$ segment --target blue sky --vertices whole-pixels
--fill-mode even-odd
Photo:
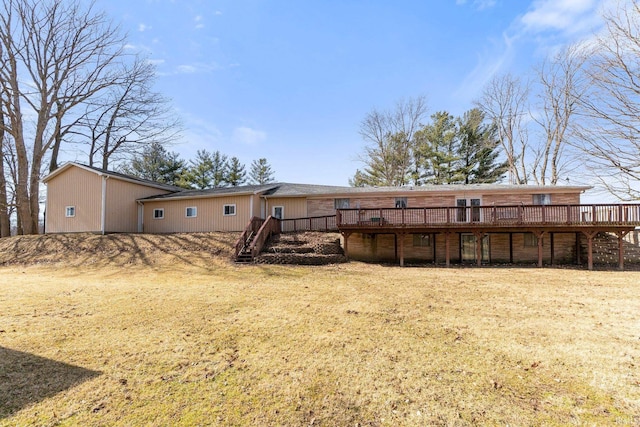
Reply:
[[[105,10],[128,34],[129,50],[141,53],[158,66],[157,90],[169,98],[186,125],[182,140],[171,149],[190,159],[198,149],[218,150],[249,165],[254,158],[266,157],[274,169],[277,181],[344,185],[361,164],[357,161],[364,144],[358,132],[360,122],[371,109],[392,109],[397,100],[426,95],[430,114],[444,109],[458,116],[472,107],[484,84],[495,73],[528,74],[534,65],[559,46],[587,37],[600,28],[599,10],[607,0],[395,0],[327,0],[321,1],[245,0],[98,0],[95,7]]]

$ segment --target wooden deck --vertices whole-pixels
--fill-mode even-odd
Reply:
[[[481,240],[487,233],[515,233],[530,232],[535,234],[538,239],[538,265],[542,267],[542,237],[549,233],[568,232],[583,233],[587,239],[588,257],[588,268],[593,269],[592,252],[592,240],[598,232],[614,232],[619,238],[619,267],[623,270],[623,258],[622,239],[631,231],[640,226],[640,204],[589,204],[587,205],[512,205],[490,206],[400,208],[366,209],[339,209],[336,215],[336,226],[345,237],[345,243],[351,233],[392,234],[401,235],[411,233],[441,233],[445,235],[447,247],[447,255],[446,264],[449,265],[449,236],[454,233],[473,233],[477,239],[478,265],[481,265]],[[403,265],[403,246],[398,247],[400,265]]]

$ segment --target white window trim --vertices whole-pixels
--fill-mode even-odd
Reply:
[[[164,208],[154,208],[153,210],[152,217],[153,219],[158,220],[164,219]],[[162,212],[161,216],[156,216],[156,213],[157,211]]]
[[[196,218],[197,216],[197,207],[193,206],[189,207],[186,207],[185,210],[185,217],[188,218]],[[194,213],[194,215],[188,215],[188,213],[189,209],[193,209]]]
[[[278,206],[273,206],[272,211],[272,215],[275,219],[276,217],[275,212],[277,208],[280,208],[282,213],[280,219],[284,219],[285,217],[285,211],[284,206],[280,205]]]
[[[223,216],[234,216],[238,213],[237,212],[236,204],[226,204],[224,205],[223,206]],[[233,208],[233,213],[226,213],[227,207],[231,207],[232,206]]]
[[[472,222],[471,220],[472,210],[469,208],[476,207],[483,207],[483,201],[482,196],[474,196],[460,195],[455,197],[455,207],[459,207],[458,204],[458,200],[465,200],[466,205],[465,206],[465,215],[466,217],[464,221],[459,221],[457,217],[457,212],[456,215],[456,222]],[[477,206],[472,206],[471,200],[479,200],[480,204]],[[479,220],[483,222],[483,212],[484,211],[480,210],[480,216]]]
[[[532,204],[537,206],[550,205],[552,204],[551,199],[551,194],[549,193],[542,193],[538,194],[534,194],[532,198]],[[541,203],[536,203],[536,198],[538,198]]]
[[[75,217],[76,210],[75,206],[66,206],[65,209],[65,217],[67,218],[71,218]],[[72,210],[73,212],[73,214],[71,215],[69,215],[69,210]]]

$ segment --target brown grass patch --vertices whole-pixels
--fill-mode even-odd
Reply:
[[[387,267],[357,263],[324,267],[236,266],[220,261],[205,268],[175,258],[173,264],[10,266],[0,267],[0,351],[13,355],[10,362],[0,356],[0,425],[375,425],[631,425],[640,423],[640,291],[640,272],[598,272],[546,269],[448,269]],[[20,381],[35,370],[41,382]],[[17,363],[24,358],[34,362]]]

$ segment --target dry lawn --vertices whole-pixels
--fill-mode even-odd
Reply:
[[[0,426],[17,425],[327,425],[393,426],[398,425],[640,425],[640,272],[594,272],[553,269],[398,268],[355,263],[323,267],[235,266],[220,257],[172,253],[171,263],[136,262],[126,266],[100,262],[80,264],[11,265],[0,268]]]

